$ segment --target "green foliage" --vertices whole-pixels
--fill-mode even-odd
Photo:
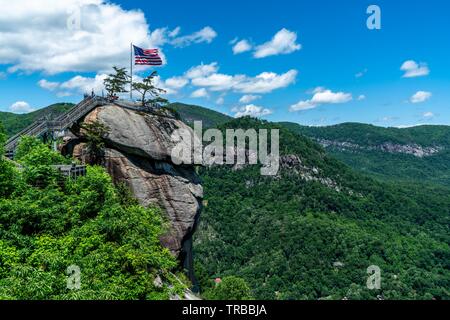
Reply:
[[[114,97],[118,94],[128,92],[125,88],[129,81],[130,76],[127,73],[126,68],[119,68],[115,66],[113,68],[115,72],[114,74],[109,74],[107,78],[104,81],[104,85],[109,97],[113,98]]]
[[[92,158],[92,163],[97,163],[100,157],[103,154],[105,145],[104,140],[109,133],[110,128],[103,124],[97,121],[93,121],[95,122],[83,123],[81,126],[84,131],[85,131],[85,135],[87,140],[87,148],[91,158]]]
[[[166,93],[165,89],[157,88],[154,84],[154,80],[158,75],[156,71],[153,71],[150,75],[145,78],[140,82],[133,82],[132,86],[134,90],[138,91],[141,95],[141,102],[142,106],[146,106],[148,104],[157,104],[164,105],[168,103],[168,100],[161,97],[160,95]]]
[[[0,121],[0,197],[9,197],[13,192],[16,186],[14,182],[16,174],[15,168],[13,164],[5,158],[3,157],[4,151],[4,144],[6,140],[6,135],[2,124]]]
[[[49,146],[41,142],[38,138],[25,136],[20,140],[15,157],[16,161],[23,166],[23,177],[26,183],[43,188],[50,185],[55,184],[61,179],[60,174],[50,166],[55,165],[67,164],[71,162],[62,156],[57,152],[51,150]]]
[[[249,287],[245,280],[241,278],[234,276],[223,277],[222,281],[215,286],[204,293],[204,297],[210,300],[251,300],[252,298],[251,292]]]
[[[14,179],[17,185],[9,197],[0,193],[0,299],[167,299],[172,294],[179,293],[187,286],[174,278],[173,272],[177,267],[177,262],[167,249],[160,245],[159,237],[166,231],[160,210],[156,208],[143,208],[130,199],[129,193],[120,192],[113,184],[109,175],[100,167],[89,167],[86,176],[36,188],[29,180],[28,175],[41,166],[47,166],[65,160],[51,151],[47,146],[35,139],[24,137],[19,148],[19,161],[24,167]],[[81,273],[81,286],[80,290],[67,288],[67,268],[73,265],[79,266]],[[163,280],[163,287],[156,287],[153,282],[158,274]],[[0,176],[6,174],[1,167]]]
[[[244,279],[250,287],[254,297],[259,299],[375,299],[380,294],[386,299],[450,299],[450,274],[448,268],[450,254],[448,229],[450,213],[449,189],[443,187],[381,182],[355,173],[346,166],[326,154],[322,148],[308,139],[284,128],[280,128],[280,151],[282,155],[299,155],[303,166],[317,169],[320,177],[331,179],[339,189],[326,185],[326,181],[303,180],[301,169],[283,168],[277,177],[261,176],[258,166],[249,166],[237,171],[224,166],[203,169],[201,173],[207,204],[202,213],[202,220],[194,238],[194,258],[200,287],[206,295],[210,292],[211,282],[215,277],[237,276]],[[220,128],[275,128],[280,126],[243,117],[226,124]],[[378,265],[382,271],[382,289],[373,291],[366,288],[367,268],[371,265]]]

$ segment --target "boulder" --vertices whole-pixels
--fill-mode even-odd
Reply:
[[[124,182],[128,185],[136,199],[144,206],[156,205],[160,207],[165,214],[170,225],[169,230],[161,239],[162,244],[168,248],[176,256],[180,258],[188,269],[192,271],[191,242],[191,237],[196,227],[201,209],[203,190],[199,179],[193,166],[186,165],[178,166],[172,161],[171,152],[176,143],[171,137],[173,132],[178,129],[193,131],[187,125],[173,117],[166,116],[162,113],[158,114],[145,113],[129,109],[112,104],[98,107],[88,114],[84,119],[84,123],[100,122],[110,129],[105,141],[106,146],[101,161],[116,182]],[[73,155],[84,162],[90,162],[86,151],[85,132],[78,124],[71,128],[81,142],[73,148]]]

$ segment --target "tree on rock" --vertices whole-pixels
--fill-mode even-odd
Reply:
[[[157,77],[157,73],[158,72],[154,71],[140,82],[133,83],[133,89],[137,91],[141,94],[141,99],[142,107],[151,104],[157,104],[164,105],[168,103],[168,100],[161,97],[161,95],[167,92],[163,89],[159,88],[154,85],[155,78]]]
[[[125,68],[119,68],[115,66],[113,68],[116,74],[110,74],[104,81],[104,85],[110,99],[118,99],[117,94],[129,92],[125,88],[129,81],[130,77],[127,72]]]

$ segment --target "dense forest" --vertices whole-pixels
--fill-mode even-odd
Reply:
[[[301,134],[316,140],[323,140],[355,144],[358,148],[344,148],[332,145],[326,149],[331,155],[359,171],[392,182],[421,183],[438,184],[450,187],[450,126],[420,126],[408,128],[384,128],[371,125],[355,123],[349,123],[326,127],[311,127],[303,126],[293,123],[282,123],[282,125],[297,133]],[[391,144],[402,146],[408,145],[424,147],[439,148],[439,152],[431,156],[419,157],[410,154],[385,152],[378,148],[384,144]]]
[[[160,246],[159,237],[167,227],[159,208],[144,208],[135,201],[126,187],[113,184],[110,177],[102,167],[88,166],[86,176],[76,179],[64,178],[51,165],[69,163],[71,159],[66,159],[35,138],[23,137],[13,162],[0,157],[0,299],[167,299],[172,295],[181,294],[185,288],[185,277],[178,272],[178,263],[168,250]],[[69,281],[79,276],[81,286],[72,288]],[[0,147],[5,142],[5,134],[0,126]],[[158,286],[153,282],[158,277],[163,281]]]
[[[202,170],[206,203],[194,244],[196,269],[201,288],[206,291],[215,285],[211,279],[232,275],[240,277],[247,282],[256,298],[267,299],[450,299],[450,280],[449,263],[450,259],[449,238],[450,196],[447,188],[385,183],[357,174],[338,161],[328,156],[320,146],[280,126],[243,117],[228,123],[222,127],[249,128],[279,128],[281,133],[281,155],[298,155],[306,166],[316,166],[322,176],[334,180],[340,188],[337,190],[318,181],[307,181],[295,170],[285,167],[277,177],[262,177],[258,168],[249,166],[237,171],[227,167],[214,167]],[[366,286],[367,268],[372,265],[380,266],[382,281],[381,290],[369,290]]]

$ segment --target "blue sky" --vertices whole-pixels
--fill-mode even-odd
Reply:
[[[129,67],[129,45],[131,41],[143,47],[159,47],[165,56],[166,64],[158,69],[161,85],[168,90],[170,100],[200,105],[235,116],[251,114],[275,121],[292,121],[308,125],[326,125],[351,121],[369,123],[382,126],[407,126],[421,124],[450,124],[450,18],[450,2],[437,0],[419,1],[377,1],[351,0],[287,1],[283,0],[258,2],[254,1],[134,1],[68,0],[72,5],[64,6],[53,0],[43,0],[47,5],[31,5],[33,1],[17,0],[14,5],[7,1],[0,16],[0,111],[22,112],[40,108],[56,102],[78,102],[85,91],[92,87],[100,94],[102,77],[113,64]],[[377,4],[381,10],[381,30],[369,30],[366,25],[367,6]],[[79,16],[80,25],[68,30],[67,20]],[[244,51],[236,55],[232,49],[239,41]],[[142,76],[150,71],[146,69],[137,72]]]

